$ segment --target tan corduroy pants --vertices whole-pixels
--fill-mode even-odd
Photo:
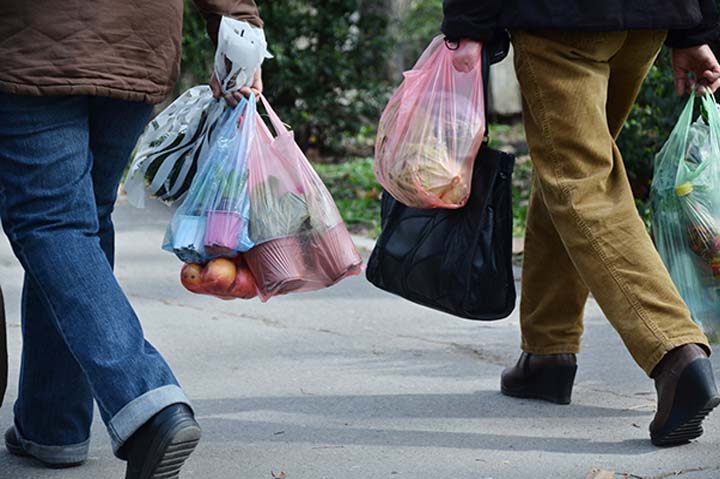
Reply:
[[[528,214],[521,301],[522,349],[535,354],[575,353],[579,351],[584,306],[590,291],[637,363],[649,374],[668,351],[686,343],[698,343],[709,349],[706,337],[694,322],[653,245],[636,208],[620,152],[615,141],[628,115],[645,77],[663,44],[666,31],[594,32],[543,31],[512,31],[516,69],[523,96],[525,128],[534,170],[533,188]]]

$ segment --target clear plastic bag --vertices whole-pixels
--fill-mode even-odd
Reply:
[[[651,203],[653,235],[660,254],[670,273],[673,280],[691,312],[694,320],[701,325],[708,336],[720,340],[720,116],[714,98],[707,94],[702,100],[703,116],[692,124],[692,118],[695,96],[693,93],[668,140],[655,159],[655,171],[651,191]]]
[[[124,185],[130,203],[137,207],[144,207],[146,188],[150,195],[168,203],[176,201],[186,193],[199,166],[200,159],[204,157],[212,140],[211,132],[225,108],[225,104],[215,99],[208,85],[194,87],[186,91],[149,123],[140,139]]]
[[[276,295],[297,291],[309,291],[331,286],[346,277],[360,273],[362,261],[329,192],[294,140],[292,132],[287,130],[262,94],[261,98],[277,136],[273,135],[260,116],[256,115],[256,137],[250,151],[249,165],[250,223],[250,239],[257,245],[243,255],[256,281],[261,298],[265,301]]]
[[[182,204],[176,211],[166,232],[163,249],[174,253],[183,261],[189,263],[204,263],[213,258],[222,257],[232,257],[251,248],[254,243],[249,237],[248,158],[248,147],[254,143],[256,110],[254,95],[248,100],[243,99],[238,107],[226,109],[218,122],[216,135]]]
[[[375,148],[375,172],[380,183],[392,196],[405,205],[418,208],[458,208],[464,206],[470,194],[473,165],[485,134],[485,119],[481,57],[470,72],[460,72],[453,67],[452,52],[446,47],[442,36],[438,36],[431,43],[412,70],[404,72],[404,81],[393,95],[381,116]]]

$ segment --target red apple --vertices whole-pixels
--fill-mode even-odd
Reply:
[[[181,282],[186,289],[195,293],[202,293],[202,280],[201,278],[202,266],[198,264],[192,263],[190,264],[185,264],[181,270]]]
[[[202,284],[207,293],[225,296],[232,287],[234,282],[237,270],[235,263],[229,259],[225,258],[217,258],[210,261],[203,269],[201,274]]]

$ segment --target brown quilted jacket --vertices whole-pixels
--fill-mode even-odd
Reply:
[[[170,93],[178,76],[180,67],[183,0],[0,0],[0,91],[13,94],[41,96],[48,95],[83,95],[104,96],[130,101],[159,103]],[[208,24],[208,31],[215,40],[221,16],[226,15],[262,26],[254,0],[194,0]]]

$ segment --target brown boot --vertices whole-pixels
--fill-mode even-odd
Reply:
[[[501,391],[504,395],[522,398],[540,399],[559,404],[570,404],[573,384],[577,368],[575,355],[570,353],[549,355],[539,355],[523,352],[515,366],[504,370],[501,379]]]
[[[711,364],[705,351],[696,344],[686,344],[667,353],[653,371],[651,376],[654,380],[658,398],[657,412],[650,426],[650,432],[652,443],[658,446],[671,446],[685,443],[702,435],[702,421],[720,402],[720,397],[715,382]]]

